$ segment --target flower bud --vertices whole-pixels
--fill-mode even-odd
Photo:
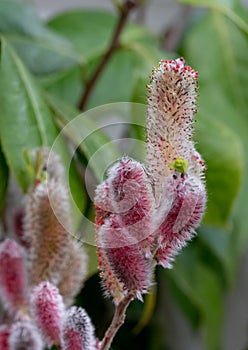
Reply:
[[[109,170],[107,181],[97,187],[95,200],[96,214],[96,240],[98,247],[97,251],[99,256],[99,266],[106,291],[114,298],[114,302],[117,303],[129,292],[140,298],[142,293],[146,292],[151,283],[152,275],[152,267],[148,258],[151,254],[151,244],[150,240],[152,231],[152,222],[154,211],[154,201],[151,184],[143,166],[135,160],[124,157]]]
[[[15,241],[11,239],[7,239],[0,244],[0,297],[3,303],[3,306],[10,312],[15,312],[19,309],[25,306],[27,301],[27,274],[25,262],[25,254],[23,248]]]
[[[43,345],[41,337],[36,327],[29,321],[18,321],[12,325],[11,332],[9,338],[9,349],[12,350],[43,350]]]
[[[62,181],[52,179],[48,179],[47,183],[40,183],[32,189],[26,197],[24,223],[24,231],[29,243],[29,250],[28,250],[30,277],[32,285],[37,285],[42,281],[46,280],[57,286],[61,279],[61,275],[66,263],[66,257],[68,253],[70,237],[66,229],[71,223],[69,201],[67,191]]]
[[[136,241],[135,237],[131,237],[128,228],[118,216],[113,216],[103,225],[101,227],[98,232],[98,243],[100,246],[99,250],[101,254],[107,261],[111,272],[117,279],[122,289],[123,296],[130,293],[140,299],[143,292],[146,293],[152,282],[152,278],[153,268],[150,260],[146,255],[142,244]],[[109,291],[116,302],[116,296],[112,287],[107,278],[104,282],[106,288],[110,287]],[[107,266],[99,264],[100,269],[106,268]]]
[[[37,285],[42,281],[46,280],[56,285],[61,281],[61,272],[65,266],[65,258],[68,252],[68,244],[70,240],[68,232],[72,227],[68,192],[63,180],[63,174],[64,170],[61,164],[58,156],[53,153],[47,148],[38,148],[30,155],[27,151],[25,154],[27,166],[30,176],[33,181],[25,200],[25,204],[23,222],[23,238],[27,243],[28,249],[29,267],[30,281],[33,286]]]
[[[91,350],[95,349],[96,340],[94,334],[94,328],[91,321],[89,317],[84,309],[75,307],[71,307],[67,312],[64,321],[62,333],[63,342],[62,343],[62,350]]]
[[[96,209],[96,226],[102,225],[112,215],[118,215],[121,219],[122,223],[128,228],[130,238],[130,242],[126,241],[126,245],[136,242],[143,242],[147,248],[147,254],[149,254],[149,238],[152,232],[153,227],[151,226],[153,219],[155,205],[152,187],[150,180],[143,165],[137,161],[127,157],[123,157],[120,161],[115,164],[109,171],[107,180],[96,188],[96,195],[94,201]]]
[[[107,180],[96,188],[96,195],[94,201],[96,209],[101,211],[102,217],[107,217],[111,214],[119,214],[122,218],[123,222],[128,225],[133,225],[139,223],[143,224],[143,219],[148,216],[151,217],[153,207],[154,203],[152,189],[150,182],[143,165],[137,161],[127,157],[123,157],[120,161],[115,164],[109,171]]]
[[[195,230],[199,225],[204,214],[206,203],[206,192],[204,183],[199,179],[193,176],[185,175],[183,177],[178,173],[173,175],[170,179],[174,194],[174,200],[170,210],[157,232],[158,236],[158,243],[159,247],[155,255],[157,262],[164,267],[170,268],[175,255],[181,250],[193,236],[195,234]]]
[[[62,321],[64,310],[64,306],[61,295],[59,293],[58,289],[49,282],[41,282],[38,286],[33,289],[31,296],[31,311],[36,323],[40,330],[46,343],[49,347],[53,344],[60,344]]]

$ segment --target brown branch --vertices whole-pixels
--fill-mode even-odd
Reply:
[[[116,307],[115,312],[111,323],[105,334],[100,346],[100,350],[107,350],[109,349],[114,338],[117,332],[124,322],[125,320],[126,314],[126,310],[133,298],[133,294],[128,294]]]
[[[119,13],[120,13],[118,21],[108,48],[102,58],[92,75],[85,85],[85,89],[79,104],[79,110],[83,111],[96,83],[113,54],[119,46],[120,42],[120,36],[124,28],[130,13],[133,9],[139,5],[139,0],[126,0],[119,8]]]

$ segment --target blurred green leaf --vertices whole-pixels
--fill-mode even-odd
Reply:
[[[217,11],[223,14],[229,18],[247,35],[248,35],[248,13],[244,6],[242,5],[240,0],[178,0],[179,2],[191,5],[193,6],[209,8]]]
[[[231,279],[233,273],[232,268],[232,261],[229,257],[231,253],[230,240],[231,232],[212,226],[203,224],[198,230],[199,238],[198,244],[202,246],[203,255],[204,261],[214,269],[219,272],[220,279],[224,282],[224,286],[230,285]]]
[[[155,37],[144,27],[131,23],[127,25],[122,34],[120,47],[114,54],[99,79],[87,104],[87,109],[107,103],[121,101],[130,101],[137,81],[140,77],[148,79],[151,69],[164,54],[159,51]],[[87,63],[83,70],[83,76],[78,70],[78,75],[74,79],[87,81],[91,76],[105,51],[111,38],[111,33],[114,28],[116,21],[116,16],[111,14],[92,10],[90,11],[81,10],[76,12],[74,11],[60,15],[50,22],[50,26],[59,33],[63,35],[74,44],[75,49],[86,58]],[[61,79],[50,83],[48,87],[50,92],[55,96],[59,96]],[[67,92],[72,91],[73,83],[76,84],[76,80],[66,80],[67,86]],[[66,81],[62,77],[63,83]]]
[[[199,238],[197,244],[191,244],[178,258],[175,268],[171,275],[179,289],[196,305],[202,316],[202,322],[206,331],[206,343],[208,349],[220,349],[220,339],[222,316],[222,304],[221,297],[223,288],[233,281],[240,255],[244,250],[247,239],[248,220],[246,216],[248,159],[245,150],[248,146],[247,139],[248,126],[247,111],[248,93],[247,89],[248,79],[247,69],[248,45],[245,37],[235,24],[223,15],[215,11],[211,11],[208,15],[204,17],[189,30],[184,40],[182,52],[190,64],[199,71],[199,81],[200,89],[198,121],[196,125],[196,134],[197,146],[205,159],[208,167],[207,174],[208,202],[206,215],[204,221],[207,225],[203,225],[199,230]]]
[[[155,50],[150,50],[143,46],[143,51],[138,49],[141,47],[136,45],[129,48],[118,49],[114,54],[103,73],[98,80],[86,107],[91,108],[103,104],[120,101],[130,101],[139,102],[145,100],[146,92],[146,86],[145,79],[148,83],[150,71],[159,59],[158,54]],[[42,84],[47,91],[55,97],[76,106],[79,102],[83,89],[82,74],[78,67],[51,75],[42,79]],[[90,77],[99,61],[102,57],[92,60],[85,66],[86,78]]]
[[[199,106],[199,120],[204,120],[209,121],[216,120],[224,124],[237,135],[230,136],[230,146],[226,141],[226,148],[222,146],[222,154],[220,160],[223,166],[222,158],[225,162],[226,154],[232,153],[230,167],[236,168],[235,154],[231,148],[236,149],[236,156],[239,165],[244,156],[243,162],[244,170],[238,195],[229,219],[229,223],[232,233],[230,237],[231,247],[231,253],[229,257],[232,262],[234,272],[240,256],[244,252],[247,242],[248,220],[247,213],[248,183],[248,157],[245,151],[248,146],[248,141],[247,137],[248,133],[248,72],[247,68],[248,64],[248,43],[242,32],[229,19],[218,13],[211,12],[194,26],[190,30],[185,38],[183,49],[183,53],[191,65],[200,71],[199,78],[200,89]],[[227,194],[230,194],[229,190],[234,191],[233,187],[237,187],[237,183],[235,179],[230,179],[228,188],[222,190],[223,201],[228,200]],[[219,133],[216,133],[215,129],[209,128],[207,137],[212,138],[211,133],[214,137],[219,138]],[[215,197],[215,189],[212,190],[210,185],[209,192],[210,199]],[[226,127],[224,125],[222,134],[226,132]],[[229,169],[234,173],[238,169]],[[237,137],[241,145],[239,148]],[[204,147],[200,151],[205,152]],[[226,177],[223,170],[223,176]]]
[[[5,199],[7,192],[8,183],[9,173],[8,167],[3,153],[2,152],[1,147],[0,150],[0,190],[0,211],[1,211],[4,205]]]
[[[97,152],[102,147],[107,144],[108,146],[103,158],[99,156],[95,161],[90,163],[90,166],[96,179],[100,182],[102,181],[103,171],[108,166],[120,157],[120,154],[114,144],[110,144],[111,138],[106,134],[101,126],[96,124],[92,119],[92,115],[101,115],[104,111],[99,109],[99,113],[97,110],[92,110],[81,114],[74,108],[66,104],[62,101],[58,100],[51,96],[48,96],[48,100],[51,106],[57,115],[58,126],[64,130],[65,134],[75,145],[79,147],[89,161]]]
[[[66,103],[75,107],[79,104],[83,89],[83,86],[81,76],[81,72],[79,67],[74,67],[67,70],[60,71],[46,76],[41,78],[40,82],[46,91],[57,99],[65,102]]]
[[[105,50],[109,42],[117,17],[104,11],[82,10],[73,10],[75,11],[66,12],[57,16],[49,21],[48,25],[55,31],[69,40],[74,46],[77,52],[84,57],[86,61],[98,56]]]
[[[158,51],[159,43],[158,38],[146,27],[138,24],[130,22],[131,23],[128,23],[123,32],[121,38],[121,44],[124,46],[128,46],[133,43],[140,43],[144,45],[149,45],[157,48]]]
[[[8,43],[6,39],[2,38],[1,43],[0,89],[0,97],[1,101],[0,110],[0,134],[3,150],[10,167],[22,188],[26,192],[28,184],[28,177],[26,173],[26,166],[23,155],[23,151],[27,149],[32,149],[41,146],[51,146],[56,138],[58,132],[54,124],[52,114],[45,102],[38,86],[13,49]],[[82,211],[85,207],[86,198],[83,191],[83,186],[76,170],[73,160],[70,169],[70,176],[69,178],[71,191],[78,206]],[[62,157],[62,161],[70,156],[64,147],[60,142],[58,151]]]
[[[27,3],[9,0],[0,1],[0,30],[14,47],[24,62],[33,73],[42,74],[47,73],[66,68],[79,63],[83,62],[82,57],[74,51],[71,43],[45,26],[36,13],[33,6]]]
[[[57,134],[57,132],[52,120],[52,116],[40,94],[39,88],[13,49],[9,44],[7,40],[1,37],[1,55],[0,78],[0,97],[1,101],[0,110],[0,134],[3,151],[10,167],[24,191],[27,189],[27,181],[23,151],[26,149],[31,149],[40,146],[48,146],[52,144]]]
[[[122,102],[130,101],[132,96],[132,92],[134,88],[135,81],[138,76],[137,67],[145,67],[143,62],[138,66],[139,56],[136,52],[130,50],[126,50],[122,49],[115,52],[112,58],[103,73],[100,77],[88,102],[87,107],[90,108],[103,104],[114,102]],[[93,71],[98,61],[92,62],[88,69],[89,74]]]
[[[225,124],[219,121],[202,118],[195,124],[196,130],[196,140],[198,140],[199,146],[199,150],[207,164],[208,169],[206,175],[206,180],[208,195],[208,201],[206,213],[204,219],[205,223],[227,227],[230,214],[232,210],[240,189],[241,180],[244,170],[244,155],[241,142],[238,136]]]
[[[74,46],[77,52],[85,57],[85,61],[89,61],[100,56],[106,49],[110,41],[114,29],[117,22],[117,16],[107,12],[96,10],[80,10],[74,11],[68,11],[55,17],[48,22],[49,26],[59,34],[68,39]],[[134,43],[138,43],[142,45],[140,48],[145,47],[151,47],[158,52],[158,41],[154,35],[145,27],[132,23],[128,23],[125,28],[121,36],[121,47],[130,48]],[[147,54],[150,54],[148,50]]]

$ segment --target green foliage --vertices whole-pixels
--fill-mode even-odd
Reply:
[[[247,12],[243,6],[243,4],[238,0],[183,0],[178,0],[179,2],[187,4],[194,6],[197,6],[212,9],[216,12],[218,12],[224,15],[234,22],[237,27],[247,35],[248,35],[248,17]]]
[[[207,210],[204,218],[204,222],[209,224],[227,228],[230,226],[229,218],[233,208],[236,199],[239,193],[241,182],[243,176],[244,170],[245,157],[243,147],[239,137],[233,130],[224,123],[215,119],[208,119],[201,117],[196,125],[196,140],[199,140],[199,150],[205,160],[208,167],[206,175],[206,180],[208,192],[208,201]],[[226,201],[226,191],[228,191],[228,201]],[[210,129],[212,133],[208,133]]]
[[[121,36],[120,44],[100,76],[86,105],[87,109],[95,107],[79,116],[78,106],[87,82],[106,51],[117,20],[116,15],[96,10],[82,10],[65,12],[46,23],[39,19],[33,6],[25,2],[0,0],[1,58],[0,63],[0,210],[3,216],[8,183],[9,172],[13,175],[24,192],[28,189],[29,179],[23,152],[41,146],[55,146],[66,166],[70,163],[72,144],[76,151],[68,175],[72,196],[80,212],[91,220],[94,215],[91,202],[82,177],[88,166],[91,175],[97,182],[101,182],[108,166],[126,152],[114,141],[111,131],[103,127],[110,110],[109,103],[122,102],[145,103],[146,85],[152,68],[162,58],[174,57],[179,54],[184,56],[189,64],[199,71],[199,112],[197,116],[195,139],[197,146],[208,166],[207,175],[208,205],[206,214],[198,236],[178,258],[174,269],[168,272],[159,270],[159,275],[167,281],[175,299],[193,327],[203,327],[207,350],[221,350],[221,330],[223,319],[223,298],[227,290],[233,282],[238,262],[247,244],[248,218],[246,213],[248,193],[248,156],[245,151],[248,146],[248,68],[248,14],[238,0],[221,1],[182,0],[178,2],[206,8],[201,16],[196,16],[185,33],[177,53],[169,55],[160,49],[158,39],[144,27],[131,22],[126,26]],[[135,110],[135,103],[132,109],[124,104],[119,110],[114,103],[111,108],[115,117],[128,125],[124,129],[124,136],[144,141],[145,107]],[[153,338],[162,338],[158,320],[151,322],[154,299],[154,294],[142,311],[137,305],[131,306],[132,317],[126,331],[148,327],[153,334],[152,345],[148,349],[160,350]],[[89,247],[90,257],[90,276],[96,272],[96,256],[94,247]],[[143,149],[140,142],[129,152],[139,157]],[[92,224],[82,228],[85,236],[92,235]],[[79,217],[75,209],[75,227],[80,227]],[[125,328],[119,339],[126,339]],[[117,349],[121,349],[121,342],[117,339]]]
[[[0,31],[14,47],[27,66],[33,73],[44,74],[58,70],[64,69],[77,63],[82,62],[82,58],[74,51],[70,42],[51,31],[40,19],[32,6],[24,2],[19,2],[11,0],[4,0],[0,2]]]
[[[40,146],[47,146],[52,145],[57,133],[49,110],[46,104],[42,98],[38,87],[28,71],[14,50],[3,36],[1,42],[1,56],[0,79],[0,88],[1,110],[0,127],[1,141],[7,160],[17,179],[25,191],[27,184],[25,165],[23,155],[24,149],[31,149]]]
[[[200,81],[201,93],[199,99],[199,103],[200,107],[199,114],[200,119],[211,120],[216,119],[232,130],[236,135],[239,145],[229,141],[230,145],[223,154],[222,159],[231,152],[230,148],[237,147],[240,149],[234,156],[238,161],[240,165],[243,169],[241,182],[237,200],[228,221],[233,234],[232,236],[233,254],[229,257],[233,260],[233,264],[237,264],[237,259],[244,250],[247,237],[248,222],[246,218],[247,188],[247,169],[248,160],[246,151],[247,147],[247,131],[248,133],[247,110],[248,92],[246,87],[248,82],[247,60],[248,54],[248,46],[246,37],[240,31],[231,21],[218,13],[212,12],[190,30],[184,44],[184,52],[189,58],[190,62],[198,68],[200,72]],[[235,186],[235,182],[228,186],[228,190],[233,190]],[[208,48],[203,55],[199,55],[204,46]],[[212,36],[216,37],[214,41],[208,39]],[[240,227],[235,227],[238,221]],[[230,166],[234,165],[231,160]],[[236,168],[237,164],[233,167]]]

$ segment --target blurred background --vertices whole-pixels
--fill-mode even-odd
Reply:
[[[127,321],[118,334],[112,348],[116,350],[128,349],[157,350],[248,350],[248,157],[246,152],[248,145],[248,1],[230,0],[146,0],[130,14],[130,20],[124,29],[118,46],[95,85],[81,111],[113,102],[126,102],[145,103],[146,87],[152,67],[162,58],[174,58],[183,55],[189,64],[199,72],[199,111],[196,117],[196,143],[208,166],[207,181],[209,202],[206,215],[196,237],[176,260],[173,270],[157,269],[157,286],[150,296],[146,296],[143,304],[135,301],[128,310]],[[11,59],[6,43],[14,49],[28,73],[28,77],[37,87],[36,93],[44,100],[44,118],[51,117],[58,130],[80,112],[80,102],[90,78],[107,49],[118,18],[117,1],[105,0],[59,0],[7,1],[0,0],[0,31],[5,42],[1,47],[0,108],[1,165],[0,205],[3,218],[11,205],[11,201],[21,189],[24,194],[27,188],[23,161],[19,161],[23,146],[16,135],[24,129],[32,131],[36,126],[16,120],[15,108],[25,109],[25,96],[16,96],[15,81],[18,71]],[[96,326],[97,333],[100,338],[111,317],[112,309],[111,303],[102,296],[94,252],[89,249],[91,262],[89,278],[77,299],[77,303],[84,306]],[[75,161],[78,172],[77,176],[72,172],[72,193],[82,212],[89,217],[93,217],[92,204],[84,187],[82,175],[92,154],[79,147]],[[125,136],[143,139],[144,134],[132,126]],[[101,145],[102,139],[99,135],[89,141],[92,151]],[[40,141],[34,137],[31,141],[27,139],[26,148],[38,147]],[[10,174],[14,174],[18,185],[8,185]],[[66,145],[70,148],[74,135],[69,135]],[[6,116],[13,127],[6,126]],[[97,166],[92,169],[93,176],[98,171]],[[51,137],[51,145],[57,135]]]

